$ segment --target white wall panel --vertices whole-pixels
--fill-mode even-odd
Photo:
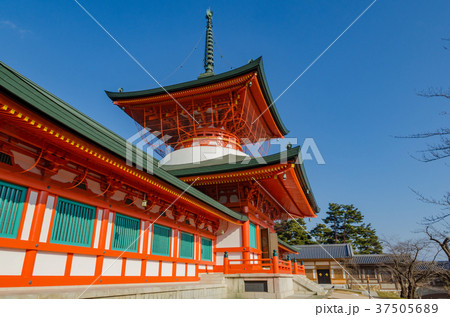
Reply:
[[[139,234],[139,253],[142,253],[143,251],[144,241],[145,223],[146,222],[141,220],[140,222],[141,226]]]
[[[67,259],[67,253],[59,253],[38,251],[36,255],[35,266],[34,264],[33,275],[36,276],[64,276],[65,270]]]
[[[73,256],[71,270],[70,275],[73,276],[94,276],[95,274],[95,270],[97,258],[96,256],[88,255],[74,254]]]
[[[21,236],[21,240],[28,240],[31,228],[33,218],[35,211],[38,192],[34,191],[30,191],[30,194],[26,211],[25,212],[25,217]]]
[[[148,238],[148,246],[146,254],[150,254],[151,252],[152,235],[152,225],[150,224],[148,229],[149,233]]]
[[[172,276],[172,272],[173,264],[172,262],[162,262],[161,275],[162,276]]]
[[[47,201],[43,219],[39,241],[40,242],[47,242],[47,238],[49,233],[50,224],[53,210],[55,199],[55,197],[49,195]]]
[[[11,249],[5,249],[1,248],[0,251],[0,275],[21,275],[23,267],[23,264],[25,256],[25,250]]]
[[[196,271],[195,264],[188,264],[187,267],[187,274],[185,275],[190,276],[195,276]]]
[[[223,257],[224,253],[222,252],[217,252],[216,255],[216,263],[214,264],[219,265],[223,265],[223,261],[224,255]]]
[[[118,259],[111,257],[104,257],[103,263],[102,274],[102,275],[107,276],[121,276],[122,266],[122,258],[118,258]]]
[[[234,247],[241,247],[242,245],[242,231],[241,226],[230,223],[229,223],[226,231],[224,234],[217,236],[217,241],[216,246],[217,248]]]
[[[96,226],[95,230],[94,247],[94,248],[98,248],[99,244],[100,237],[100,233],[102,221],[103,211],[102,209],[98,209],[97,214]]]
[[[105,249],[108,250],[110,247],[112,232],[112,228],[114,213],[112,212],[110,212],[109,215],[107,228],[106,241],[105,245]]]
[[[146,266],[146,276],[158,276],[159,274],[159,261],[147,261]]]
[[[125,275],[126,276],[140,276],[141,274],[141,267],[142,261],[138,259],[130,259],[130,258],[126,260]]]
[[[176,263],[176,276],[185,276],[186,274],[186,264],[184,263]]]

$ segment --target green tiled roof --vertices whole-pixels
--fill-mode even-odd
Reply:
[[[252,158],[248,160],[243,160],[230,165],[230,163],[217,165],[203,166],[195,166],[183,169],[171,170],[167,171],[171,174],[178,177],[184,177],[200,175],[214,174],[251,169],[279,163],[288,160],[296,160],[296,171],[300,178],[303,189],[310,204],[315,213],[320,212],[310,186],[303,163],[301,163],[301,150],[300,146],[297,146],[282,152],[259,158]]]
[[[273,117],[278,128],[283,135],[289,134],[289,132],[282,122],[271,95],[265,75],[261,56],[259,58],[243,66],[224,73],[219,74],[212,76],[205,77],[195,80],[178,84],[167,86],[163,89],[160,87],[152,89],[130,92],[115,92],[105,91],[108,96],[112,101],[135,98],[141,98],[164,94],[167,92],[172,93],[177,91],[190,89],[223,81],[252,72],[256,71],[258,75],[257,77],[267,104],[268,105],[272,105],[269,110]]]
[[[282,245],[283,246],[291,251],[295,253],[299,252],[298,251],[295,247],[285,242],[278,238],[278,244]]]
[[[60,99],[0,61],[0,90],[11,96],[13,99],[19,99],[27,104],[41,114],[53,121],[62,125],[69,130],[81,137],[86,139],[123,160],[127,159],[126,158],[127,141]],[[147,162],[153,165],[153,175],[194,197],[225,214],[235,219],[245,221],[249,218],[224,206],[213,199],[185,183],[157,166],[157,160],[147,154],[133,145],[133,153],[139,153],[143,158],[142,166],[147,166]],[[136,157],[134,156],[132,160],[136,166]]]

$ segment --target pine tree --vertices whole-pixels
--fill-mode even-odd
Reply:
[[[284,220],[275,224],[275,230],[278,234],[278,238],[287,243],[291,245],[300,245],[309,244],[313,243],[309,235],[306,230],[306,225],[305,221],[301,218],[294,220],[292,219],[288,220]]]
[[[327,217],[323,219],[324,224],[317,225],[311,232],[314,238],[320,243],[351,243],[356,253],[367,254],[374,254],[382,252],[382,247],[376,234],[376,230],[372,228],[371,224],[365,224],[363,221],[364,217],[358,209],[352,205],[330,203],[328,211],[326,212]]]
[[[331,244],[335,243],[333,239],[332,229],[328,228],[326,225],[322,224],[318,224],[315,228],[310,231],[312,237],[312,241],[316,242],[320,244]]]

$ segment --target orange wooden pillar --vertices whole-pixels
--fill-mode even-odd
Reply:
[[[172,230],[173,234],[173,255],[174,261],[172,267],[172,276],[175,277],[176,277],[177,264],[178,258],[179,240],[179,229],[174,229]]]
[[[48,191],[39,191],[38,197],[36,205],[35,214],[33,219],[29,237],[29,241],[33,242],[35,249],[30,250],[26,250],[24,262],[22,272],[22,277],[29,279],[28,284],[31,285],[32,283],[32,276],[37,253],[37,250],[39,246],[39,239],[46,206],[48,198]]]
[[[225,251],[224,254],[224,259],[223,264],[224,270],[224,274],[229,274],[229,265],[228,252]]]
[[[261,244],[261,238],[260,229],[260,225],[256,225],[256,237],[257,247],[258,251],[262,251]]]
[[[277,274],[278,272],[279,274],[279,262],[278,255],[276,250],[273,250],[272,265],[273,263],[273,273]]]
[[[144,230],[142,234],[143,234],[142,245],[143,243],[142,250],[142,254],[144,255],[149,253],[149,250],[147,250],[149,235],[149,226],[150,222],[145,220],[141,220],[144,222],[143,230]],[[147,257],[141,260],[141,276],[147,283],[146,274],[146,269]]]
[[[242,233],[243,241],[242,239],[243,249],[243,259],[250,259],[250,222],[248,221],[244,223],[242,227]]]
[[[299,274],[298,269],[297,261],[294,257],[293,263],[294,267],[294,274],[297,275]]]

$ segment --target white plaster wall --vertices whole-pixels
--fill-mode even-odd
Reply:
[[[206,267],[205,265],[199,265],[199,270],[203,270],[207,268]]]
[[[67,253],[59,253],[38,251],[36,255],[35,266],[34,264],[33,275],[36,276],[64,276],[65,270],[67,259]]]
[[[146,276],[158,276],[159,274],[159,261],[147,261],[146,266]]]
[[[198,237],[195,235],[194,234],[194,239],[193,241],[194,245],[193,258],[194,260],[197,259],[197,241]]]
[[[159,162],[159,166],[165,166],[189,164],[200,164],[205,165],[226,163],[240,161],[246,157],[248,157],[248,155],[240,151],[234,149],[214,146],[192,146],[192,147],[180,149],[172,152],[167,155]]]
[[[187,276],[195,276],[195,264],[188,264],[187,267]]]
[[[117,201],[121,201],[125,198],[126,194],[125,192],[119,191],[115,191],[113,195],[110,198]]]
[[[31,166],[35,164],[36,160],[33,158],[29,156],[13,150],[11,150],[12,155],[13,153],[14,159],[14,163],[19,165],[22,169],[26,170],[27,169]],[[33,173],[34,173],[41,176],[41,172],[38,168],[34,167],[30,170],[27,171]]]
[[[95,270],[97,257],[95,256],[88,255],[74,254],[73,256],[71,270],[70,275],[73,276],[94,276],[95,274]]]
[[[223,257],[224,253],[222,252],[217,252],[216,255],[216,265],[223,265],[223,261],[224,255]]]
[[[102,275],[107,276],[121,276],[122,266],[122,258],[117,259],[113,257],[104,257],[102,271]]]
[[[241,226],[229,223],[228,227],[224,234],[217,236],[216,248],[235,247],[241,247],[242,245],[242,230]]]
[[[208,271],[209,270],[213,270],[213,266],[207,266]]]
[[[106,238],[105,248],[107,251],[110,247],[112,231],[112,226],[114,214],[113,212],[110,212],[109,215]]]
[[[95,232],[94,244],[94,248],[98,248],[99,244],[100,234],[101,225],[102,221],[103,210],[101,209],[100,208],[97,212],[97,216]]]
[[[176,276],[185,276],[186,274],[186,264],[184,263],[176,263]]]
[[[173,266],[172,262],[162,262],[161,275],[162,276],[172,276],[172,270]]]
[[[170,253],[173,258],[174,255],[174,246],[175,234],[175,230],[172,229],[171,232],[171,240]]]
[[[25,212],[25,217],[21,236],[21,240],[28,240],[31,228],[33,218],[35,211],[38,192],[34,191],[30,191],[30,194],[26,211]]]
[[[141,260],[137,259],[130,259],[130,258],[126,260],[125,275],[126,276],[140,276],[141,274]]]
[[[102,190],[99,182],[90,179],[86,179],[87,186],[89,190],[93,192],[94,194],[98,195],[104,192]]]
[[[55,197],[49,195],[46,204],[46,206],[44,214],[43,221],[40,234],[39,242],[47,242],[51,219],[53,211],[54,201],[55,203]]]
[[[11,249],[6,249],[0,248],[0,275],[21,275],[25,256],[25,250]]]
[[[62,183],[69,183],[73,182],[73,181],[77,175],[68,171],[63,169],[59,169],[57,173],[57,174],[54,175],[50,177],[50,179],[55,180]]]
[[[144,242],[145,223],[145,222],[146,221],[140,221],[141,227],[139,234],[139,253],[141,253],[143,252]]]
[[[146,254],[150,254],[151,250],[152,236],[152,225],[149,225],[148,232],[149,232],[148,239],[148,246]]]

